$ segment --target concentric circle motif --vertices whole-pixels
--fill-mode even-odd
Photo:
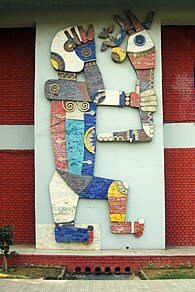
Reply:
[[[84,48],[84,50],[83,48],[81,52],[82,56],[87,57],[91,56],[92,54],[92,52],[90,48]]]
[[[72,52],[74,50],[73,46],[70,41],[66,41],[64,44],[64,50],[68,52]]]
[[[89,110],[90,106],[91,105],[87,102],[86,101],[82,102],[77,102],[77,106],[79,110],[83,112],[87,112]]]
[[[75,102],[69,101],[68,100],[65,104],[65,109],[67,112],[71,112],[74,111],[76,105]]]
[[[143,34],[139,34],[137,35],[136,35],[134,39],[134,43],[138,46],[142,46],[146,43],[146,39],[145,36],[141,35]]]
[[[122,48],[118,47],[114,47],[113,49],[112,47],[112,60],[117,63],[122,63],[124,60],[126,56],[126,54]]]
[[[57,84],[51,84],[50,87],[50,92],[54,94],[58,93],[60,88],[59,89],[59,85]]]

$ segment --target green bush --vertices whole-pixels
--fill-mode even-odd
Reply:
[[[12,245],[13,235],[14,234],[13,229],[14,227],[10,225],[6,225],[2,227],[0,227],[0,248],[2,251],[3,261],[3,265],[2,270],[6,272],[8,272],[8,261],[7,259],[10,253],[10,246]]]

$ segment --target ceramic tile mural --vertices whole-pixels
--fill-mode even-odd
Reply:
[[[56,242],[83,242],[90,245],[93,241],[94,229],[92,225],[83,228],[75,226],[74,220],[78,204],[79,198],[100,199],[107,199],[110,216],[110,232],[117,234],[132,234],[136,237],[140,237],[144,230],[144,219],[140,218],[136,221],[126,222],[125,219],[128,196],[128,184],[123,181],[98,177],[94,176],[94,170],[96,147],[96,140],[110,142],[114,141],[131,143],[152,141],[154,130],[153,114],[156,110],[157,100],[153,86],[155,62],[155,46],[147,31],[151,25],[154,13],[150,13],[145,23],[141,24],[131,10],[127,12],[128,22],[116,14],[115,19],[121,27],[118,34],[114,36],[114,25],[104,28],[99,34],[99,38],[104,39],[101,48],[102,53],[110,48],[113,61],[120,64],[127,57],[134,69],[137,76],[135,87],[135,92],[128,93],[120,90],[105,90],[100,70],[96,61],[96,52],[93,25],[89,25],[87,31],[81,26],[73,26],[60,31],[54,37],[51,47],[51,64],[58,73],[59,79],[52,79],[45,82],[45,95],[51,102],[51,116],[50,127],[56,170],[50,184],[50,196],[55,227],[54,234]],[[142,129],[127,129],[121,132],[105,133],[96,135],[96,112],[98,106],[134,107],[139,110]],[[77,82],[77,73],[84,72],[85,82]],[[119,46],[124,40],[128,34],[127,48],[126,52]]]

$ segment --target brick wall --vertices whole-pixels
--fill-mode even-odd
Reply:
[[[0,125],[28,125],[34,123],[34,80],[35,36],[35,28],[7,28],[5,29],[0,29],[0,37],[3,42],[0,48],[0,61],[1,65],[0,80],[1,103],[0,112]],[[1,176],[0,189],[1,201],[0,226],[9,224],[14,226],[14,244],[35,244],[35,210],[34,205],[35,201],[34,196],[35,191],[34,184],[34,151],[30,150],[20,151],[22,150],[0,150],[0,178]]]
[[[195,148],[189,148],[183,149],[165,149],[165,186],[166,196],[165,194],[166,202],[166,246],[195,246],[195,228],[194,230],[195,222]]]
[[[94,272],[96,267],[101,268],[101,271],[104,272],[106,267],[110,267],[112,273],[116,268],[120,268],[120,272],[124,273],[127,267],[133,272],[136,272],[145,267],[152,262],[154,267],[158,268],[163,265],[170,265],[176,268],[179,267],[180,262],[186,265],[188,261],[193,266],[195,263],[195,256],[94,256],[77,256],[49,255],[39,255],[34,254],[30,255],[20,254],[17,256],[12,256],[9,261],[10,266],[21,266],[34,264],[36,266],[42,265],[57,266],[63,266],[67,267],[68,272],[74,272],[77,267],[81,268],[81,272],[84,272],[86,267],[91,268],[91,272]]]
[[[0,226],[4,225],[9,224],[14,226],[14,244],[35,244],[35,199],[34,195],[35,191],[34,184],[34,151],[27,150],[23,151],[13,150],[4,150],[0,152],[0,174],[1,180],[0,185],[1,203],[1,207]]]
[[[195,26],[162,26],[162,58],[163,80],[163,107],[164,123],[195,122],[195,112],[194,75],[195,53],[195,39],[192,37],[195,33]],[[180,146],[175,144],[175,148],[169,149],[165,149],[165,182],[166,216],[166,245],[171,246],[191,246],[195,245],[195,230],[194,232],[195,218],[195,148],[176,148]]]
[[[170,123],[173,122],[195,122],[195,111],[194,104],[195,100],[194,89],[194,75],[195,53],[195,38],[193,37],[195,33],[195,26],[162,26],[162,43],[163,87],[163,98],[164,118],[164,122]]]
[[[0,39],[3,40],[0,50],[0,62],[1,66],[0,79],[1,104],[0,125],[11,125],[18,124],[26,125],[34,123],[34,70],[35,48],[35,28],[9,28],[7,29],[0,29]]]

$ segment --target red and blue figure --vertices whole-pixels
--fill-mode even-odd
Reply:
[[[96,147],[96,121],[97,107],[101,105],[122,107],[127,106],[139,105],[139,94],[137,94],[133,101],[133,94],[131,95],[132,101],[127,104],[127,94],[123,91],[105,90],[101,74],[96,61],[95,43],[93,26],[89,25],[87,32],[80,26],[73,26],[60,31],[56,35],[53,40],[51,47],[51,62],[53,67],[58,73],[59,79],[54,79],[48,80],[45,84],[45,95],[51,102],[51,119],[50,124],[52,143],[56,168],[50,184],[50,194],[53,216],[55,224],[55,238],[57,242],[80,242],[91,243],[93,240],[93,227],[80,228],[76,227],[74,221],[79,198],[98,199],[107,199],[110,213],[110,228],[112,233],[131,233],[138,237],[143,234],[144,226],[144,220],[140,219],[135,222],[126,222],[125,218],[128,194],[128,183],[118,180],[103,178],[94,176],[94,170]],[[117,141],[138,142],[139,135],[133,130],[128,130],[124,132],[115,132],[106,140],[104,134],[99,136],[99,140],[112,141]],[[77,73],[83,71],[86,82],[81,82],[77,81]],[[122,29],[122,36],[117,38],[115,42],[115,47],[123,40],[125,31],[127,34],[127,29]],[[136,42],[140,45],[141,39]]]

